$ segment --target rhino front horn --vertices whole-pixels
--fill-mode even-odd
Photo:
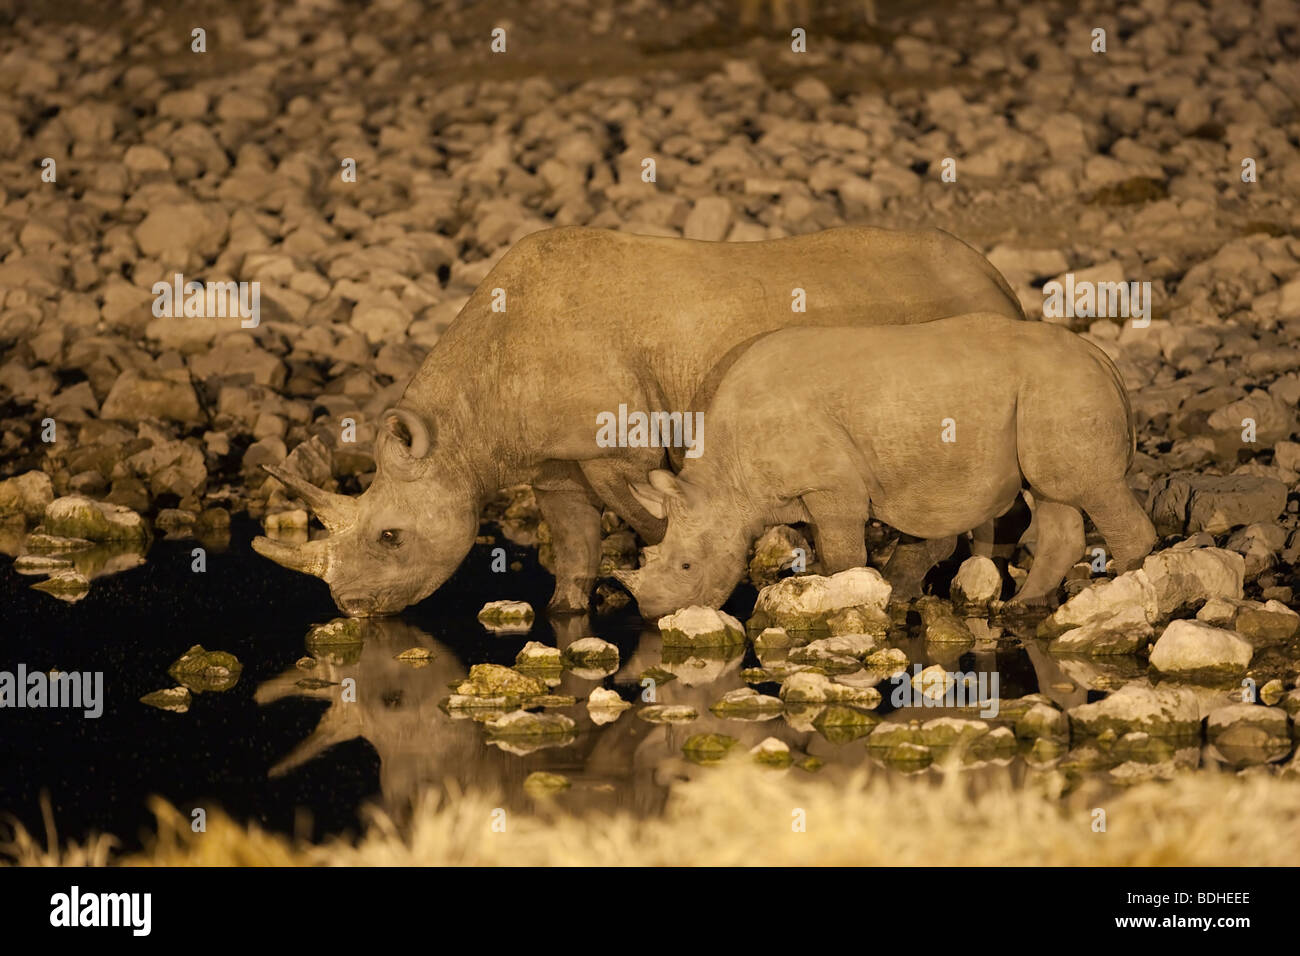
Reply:
[[[356,522],[359,511],[358,503],[348,496],[324,491],[286,469],[277,466],[263,465],[264,469],[298,496],[302,498],[331,533],[339,532],[345,530]]]
[[[253,549],[259,554],[287,568],[324,579],[327,575],[329,566],[329,553],[327,541],[311,541],[301,545],[288,544],[259,535],[252,542]]]

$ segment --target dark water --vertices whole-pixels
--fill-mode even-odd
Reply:
[[[237,521],[227,550],[209,550],[206,574],[190,570],[192,541],[156,541],[142,566],[94,580],[88,597],[69,605],[29,587],[37,578],[17,574],[7,558],[0,570],[0,669],[104,671],[106,701],[100,719],[53,708],[0,710],[0,810],[11,812],[33,833],[41,833],[40,794],[48,791],[61,838],[79,839],[94,831],[114,833],[131,849],[152,821],[145,800],[159,793],[183,811],[218,808],[273,830],[319,837],[359,829],[358,808],[372,800],[400,818],[418,791],[450,782],[499,790],[507,806],[528,803],[522,781],[535,770],[562,773],[573,782],[566,804],[657,813],[671,780],[702,770],[681,759],[682,743],[693,733],[727,733],[749,748],[770,735],[825,761],[829,777],[869,761],[862,741],[838,746],[779,719],[756,723],[720,720],[707,711],[725,692],[745,686],[739,671],[758,663],[751,650],[722,661],[665,655],[655,628],[646,628],[632,610],[606,616],[539,619],[528,635],[490,635],[475,619],[484,602],[509,597],[544,608],[553,580],[536,562],[536,551],[501,540],[479,546],[440,592],[400,617],[367,622],[361,652],[300,670],[307,630],[338,615],[323,583],[262,560],[248,546],[257,526]],[[522,754],[494,747],[476,722],[447,714],[439,705],[475,662],[510,664],[529,639],[562,647],[592,633],[619,646],[619,671],[595,682],[566,671],[553,693],[578,697],[578,705],[561,711],[577,721],[576,736],[565,745]],[[139,703],[140,696],[175,684],[166,669],[193,644],[233,653],[244,665],[238,685],[226,692],[196,694],[188,714],[172,714]],[[598,682],[637,702],[641,673],[667,666],[678,678],[659,687],[658,702],[695,706],[701,719],[685,725],[649,724],[627,712],[611,725],[596,727],[583,702]],[[1044,659],[1033,660],[1015,640],[978,654],[954,649],[945,659],[919,641],[906,649],[913,661],[999,673],[1003,699],[1037,691]],[[499,545],[524,567],[508,574],[491,574],[490,548]],[[413,646],[433,651],[432,663],[417,667],[395,657]],[[754,597],[739,593],[728,609],[744,620]],[[357,702],[343,702],[339,683],[347,676],[356,679]],[[1085,692],[1076,691],[1061,704],[1083,703]]]

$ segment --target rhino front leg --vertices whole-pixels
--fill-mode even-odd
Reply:
[[[563,468],[550,469],[548,474],[534,482],[534,490],[541,514],[551,533],[556,587],[548,608],[555,613],[586,613],[598,571],[601,543],[600,530],[601,512],[600,503],[582,477],[580,469],[567,463]]]
[[[859,510],[836,496],[821,492],[804,494],[802,499],[813,525],[816,553],[825,574],[830,574],[865,565],[867,557],[864,529],[867,518],[867,508]]]

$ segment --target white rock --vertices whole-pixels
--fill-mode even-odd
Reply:
[[[1182,606],[1197,605],[1211,598],[1240,599],[1243,595],[1245,561],[1240,554],[1221,548],[1200,548],[1187,550],[1171,549],[1149,555],[1144,561],[1142,570],[1154,589],[1159,617],[1167,617]]]
[[[1226,675],[1243,674],[1249,665],[1253,654],[1253,646],[1236,632],[1222,629],[1191,620],[1175,620],[1168,625],[1157,641],[1150,655],[1150,662],[1153,668],[1164,674],[1175,675],[1191,675],[1216,672]]]
[[[962,563],[952,581],[955,602],[962,600],[969,603],[984,604],[999,596],[1002,585],[1001,575],[996,565],[990,558],[979,555],[972,555]]]

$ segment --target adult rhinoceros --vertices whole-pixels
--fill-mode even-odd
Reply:
[[[530,482],[552,535],[557,583],[552,610],[586,610],[599,565],[601,505],[608,505],[650,543],[660,540],[665,527],[633,498],[629,486],[665,463],[662,447],[609,447],[597,441],[598,424],[619,410],[701,412],[719,375],[757,335],[792,325],[911,324],[974,311],[1024,318],[1016,298],[1003,277],[976,251],[946,232],[843,227],[805,236],[754,242],[707,242],[570,227],[539,231],[519,241],[492,269],[421,365],[396,407],[385,412],[375,450],[378,474],[358,499],[319,490],[280,468],[272,472],[309,503],[331,535],[299,546],[258,537],[254,549],[281,564],[325,579],[340,610],[355,617],[393,613],[430,595],[454,572],[474,543],[484,502],[503,486]],[[789,379],[771,386],[794,390],[816,367],[790,368]]]

